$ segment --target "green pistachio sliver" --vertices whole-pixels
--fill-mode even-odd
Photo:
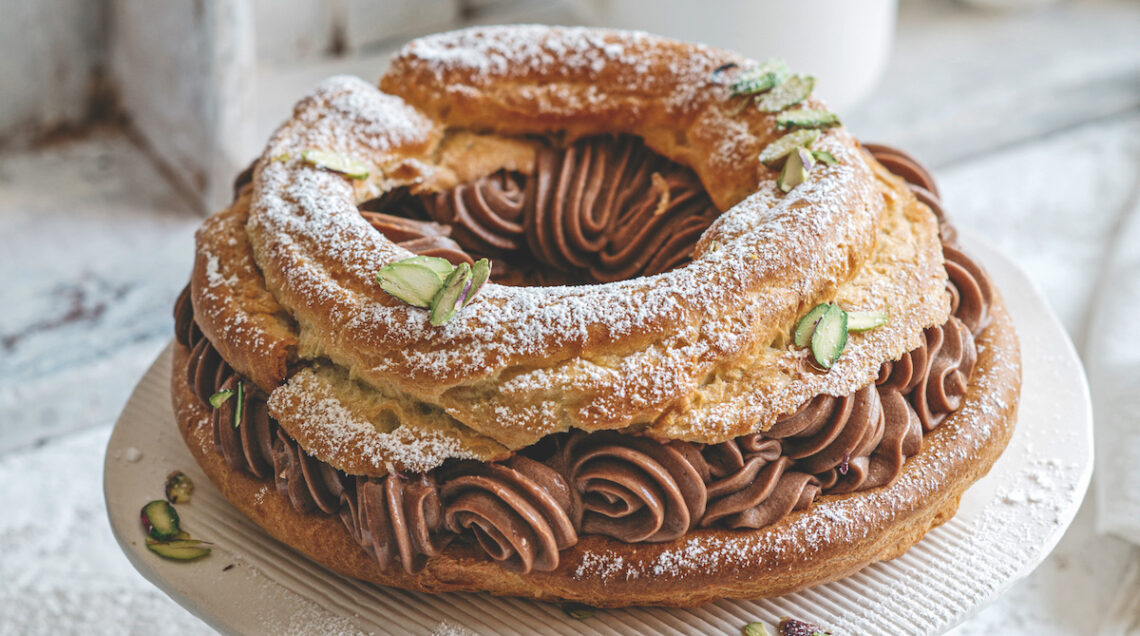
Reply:
[[[391,263],[381,268],[376,275],[380,287],[386,292],[405,303],[425,309],[430,308],[432,300],[443,286],[444,278],[436,269],[424,264],[405,260]]]
[[[879,311],[857,312],[847,312],[848,319],[847,326],[848,332],[862,332],[872,330],[888,323],[888,315],[886,311],[878,310]]]
[[[455,267],[450,262],[443,258],[419,255],[398,261],[401,263],[424,265],[436,272],[441,278],[445,278],[451,274]]]
[[[167,477],[164,488],[166,499],[173,504],[184,503],[189,502],[193,491],[193,483],[191,479],[181,471],[176,470],[170,473]]]
[[[785,81],[790,74],[790,70],[784,60],[770,59],[753,68],[743,71],[738,79],[730,86],[734,95],[752,95],[770,90]]]
[[[807,312],[798,322],[795,328],[793,336],[793,343],[799,347],[805,347],[809,346],[811,342],[811,338],[817,324],[830,305],[826,303],[822,303],[817,305]]]
[[[741,96],[737,104],[735,104],[729,111],[729,115],[734,118],[744,111],[753,100],[752,96]]]
[[[585,620],[594,616],[595,610],[593,607],[579,603],[568,602],[562,605],[563,612],[568,616],[576,620]]]
[[[178,539],[166,541],[160,541],[148,538],[146,542],[147,549],[166,559],[181,561],[192,561],[209,555],[211,551],[210,544],[201,540],[187,539]]]
[[[782,129],[795,128],[826,128],[836,126],[840,124],[838,117],[832,112],[821,109],[799,108],[792,110],[784,111],[777,114],[776,119],[777,126]]]
[[[471,303],[473,299],[481,290],[489,278],[491,270],[491,263],[488,259],[484,258],[476,261],[472,268],[472,277],[469,285],[465,293],[460,299],[459,307],[461,308]]]
[[[813,91],[815,78],[809,75],[801,75],[797,74],[790,77],[764,94],[756,97],[756,105],[762,112],[775,113],[800,103],[807,99]]]
[[[233,390],[223,390],[215,393],[208,398],[209,404],[215,409],[220,407],[233,396],[234,392]]]
[[[441,288],[431,302],[429,321],[434,326],[442,326],[451,320],[459,309],[460,298],[467,289],[472,279],[472,266],[462,262],[448,277]]]
[[[743,636],[770,636],[770,632],[765,624],[760,622],[750,622],[743,629]]]
[[[809,148],[817,141],[822,133],[817,129],[803,129],[787,133],[765,147],[759,156],[759,160],[766,165],[773,168],[778,167],[781,161],[799,147]]]
[[[239,427],[243,417],[244,399],[244,383],[238,380],[236,397],[237,401],[235,405],[233,423],[234,429]]]
[[[316,149],[309,149],[302,152],[302,159],[309,164],[322,169],[342,174],[353,179],[366,179],[370,173],[368,165],[362,161],[339,153]]]
[[[822,150],[813,150],[812,153],[813,157],[818,161],[829,165],[833,165],[837,163],[837,160],[830,152]]]
[[[830,305],[820,319],[816,325],[811,338],[811,348],[813,356],[817,364],[824,369],[830,369],[839,358],[847,342],[847,313],[835,305]]]
[[[777,180],[777,184],[781,191],[787,193],[797,186],[807,181],[809,172],[816,161],[809,150],[802,148],[797,148],[789,155]]]
[[[163,499],[150,501],[140,510],[140,520],[145,531],[149,537],[158,540],[168,540],[173,538],[181,532],[179,516],[172,504]]]

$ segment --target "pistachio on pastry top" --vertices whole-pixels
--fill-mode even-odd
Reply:
[[[398,56],[379,90],[353,78],[330,79],[303,101],[274,137],[263,157],[295,156],[312,147],[360,159],[373,168],[366,179],[351,179],[299,160],[259,162],[240,240],[246,242],[278,316],[298,340],[292,370],[330,364],[329,389],[384,435],[394,413],[408,430],[435,430],[430,422],[447,422],[456,456],[482,456],[475,448],[509,452],[558,431],[636,428],[651,437],[716,443],[766,428],[816,394],[846,395],[874,380],[880,364],[918,346],[924,328],[944,322],[950,310],[936,222],[901,183],[866,157],[841,125],[821,129],[811,148],[838,160],[813,166],[810,179],[785,194],[775,184],[780,173],[757,160],[764,148],[785,135],[773,115],[752,107],[733,114],[730,88],[708,82],[711,72],[728,61],[749,65],[731,54],[638,34],[541,27],[473,29],[416,40]],[[424,312],[387,295],[375,282],[376,271],[413,255],[372,228],[356,206],[401,188],[426,197],[448,192],[416,189],[434,183],[443,146],[457,162],[466,156],[484,172],[467,177],[503,181],[499,171],[530,173],[518,160],[520,150],[565,149],[625,135],[635,138],[653,155],[684,169],[694,181],[649,171],[645,219],[651,223],[696,192],[712,205],[677,208],[694,245],[689,263],[646,260],[643,267],[660,272],[612,282],[544,287],[488,283],[476,301],[437,328]],[[828,374],[818,374],[786,339],[804,309],[823,302],[887,309],[892,321],[878,329],[854,335]],[[217,257],[218,243],[208,239],[198,255],[207,265],[212,254],[219,283],[239,273]],[[300,419],[289,414],[290,379],[269,404],[282,424]],[[447,144],[460,133],[479,140],[469,155]],[[368,448],[378,466],[395,459],[379,442]],[[822,107],[811,97],[783,112]],[[204,315],[206,322],[237,320],[234,314]],[[519,219],[504,210],[503,226]],[[194,296],[212,293],[208,280]]]

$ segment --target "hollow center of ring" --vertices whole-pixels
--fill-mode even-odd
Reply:
[[[503,170],[442,192],[415,192],[404,186],[358,205],[363,216],[389,239],[415,253],[446,258],[454,264],[485,257],[493,260],[492,280],[505,285],[575,285],[615,281],[666,272],[688,262],[698,239],[720,213],[692,170],[649,150],[639,138],[631,136],[599,136],[583,139],[563,148],[544,144],[537,149],[532,174]]]

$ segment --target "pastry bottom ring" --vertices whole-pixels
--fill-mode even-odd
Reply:
[[[422,569],[412,574],[398,567],[382,568],[353,538],[338,516],[298,512],[286,497],[275,492],[273,479],[259,479],[229,467],[216,450],[210,411],[193,395],[185,380],[190,351],[176,343],[172,391],[179,430],[201,468],[236,508],[280,541],[336,572],[381,584],[428,592],[484,591],[499,595],[579,602],[598,607],[641,605],[690,607],[721,598],[752,598],[776,596],[845,577],[872,563],[901,555],[929,531],[955,514],[962,492],[989,470],[1010,439],[1015,425],[1020,381],[1019,349],[1012,322],[1000,298],[995,297],[989,311],[993,321],[977,336],[978,356],[962,405],[923,438],[920,451],[905,461],[896,479],[883,487],[846,494],[823,495],[806,509],[794,511],[773,524],[757,529],[695,529],[669,542],[629,544],[600,535],[582,535],[577,544],[564,550],[555,570],[523,573],[508,571],[471,545],[455,542],[427,560]]]

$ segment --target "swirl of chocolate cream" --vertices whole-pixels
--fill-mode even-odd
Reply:
[[[719,479],[734,473],[742,469],[747,461],[758,459],[768,462],[775,461],[782,453],[782,448],[779,440],[766,438],[761,434],[754,433],[738,437],[718,444],[708,445],[703,448],[701,452],[708,466],[711,479]]]
[[[964,323],[952,315],[944,325],[927,329],[925,335],[928,365],[922,379],[911,394],[911,401],[925,431],[929,432],[939,425],[949,414],[959,408],[968,388],[968,381],[977,359],[977,352],[973,336]]]
[[[193,309],[190,294],[190,285],[188,282],[179,295],[175,303],[173,313],[175,325],[175,338],[177,342],[191,350],[201,337],[201,333],[194,321]]]
[[[584,269],[594,264],[594,256],[606,247],[611,227],[623,206],[636,205],[651,185],[650,176],[655,168],[663,167],[663,163],[634,138],[624,137],[619,140],[605,137],[595,137],[579,141],[564,149],[544,147],[537,152],[535,174],[528,189],[525,223],[527,238],[532,254],[552,266],[561,270]]]
[[[207,338],[201,336],[191,349],[190,357],[187,367],[187,382],[192,392],[204,406],[209,406],[209,399],[228,378],[233,375],[233,370],[223,359]]]
[[[719,214],[693,173],[648,150],[638,138],[625,136],[617,138],[597,137],[581,140],[564,149],[542,148],[537,153],[535,174],[528,184],[524,222],[527,242],[534,257],[559,270],[588,270],[596,281],[612,281],[665,271],[687,260],[699,236]]]
[[[525,204],[525,177],[517,173],[501,170],[493,174],[479,179],[472,183],[459,185],[449,190],[423,199],[428,213],[433,220],[453,228],[455,240],[466,250],[483,255],[495,255],[520,249],[524,245],[523,230],[523,216]]]
[[[972,335],[977,336],[990,320],[988,310],[993,298],[993,285],[987,273],[974,261],[956,248],[944,245],[945,266],[948,276],[948,288],[951,293],[952,302],[951,313],[964,323]]]
[[[266,396],[251,382],[233,373],[215,391],[232,391],[231,396],[212,411],[212,423],[216,450],[231,468],[238,469],[260,478],[267,478],[273,473],[274,463],[273,433],[276,426],[269,416],[266,404]],[[237,395],[239,382],[242,386],[241,396]]]
[[[272,447],[273,469],[278,492],[288,497],[294,508],[301,512],[311,512],[318,510],[330,515],[339,512],[341,501],[341,495],[344,491],[344,479],[338,471],[328,464],[318,460],[307,453],[281,429],[277,428]]]
[[[380,478],[357,477],[354,483],[347,484],[340,496],[340,518],[355,541],[386,570],[398,561],[407,573],[413,573],[422,569],[427,557],[437,555],[452,538],[443,527],[443,518],[438,486],[430,475],[409,476],[389,474]]]
[[[859,486],[860,490],[886,485],[895,479],[906,459],[920,451],[922,439],[922,427],[917,415],[903,394],[894,388],[879,389],[880,400],[882,404],[885,426],[881,440],[870,457],[869,464],[864,478]]]
[[[469,530],[485,553],[509,570],[527,573],[533,570],[548,571],[558,567],[560,551],[577,543],[579,537],[570,518],[575,508],[570,489],[563,477],[551,468],[521,455],[516,455],[504,463],[459,462],[440,473],[444,520],[447,528],[457,535]]]
[[[738,471],[710,484],[708,488],[709,505],[699,524],[706,527],[716,524],[731,528],[759,528],[773,523],[794,510],[805,508],[818,496],[820,489],[819,481],[811,474],[789,470],[794,463],[789,457],[781,456],[770,462],[755,455]]]
[[[423,221],[377,212],[362,210],[360,214],[377,230],[398,245],[418,255],[443,258],[455,265],[465,262],[470,264],[474,262],[458,243],[450,238],[451,229],[447,226],[428,221]]]
[[[904,354],[898,360],[885,362],[881,367],[875,383],[878,387],[881,394],[890,388],[904,395],[910,394],[924,378],[928,365],[928,352],[924,337],[923,342],[919,347]]]
[[[354,541],[364,549],[371,557],[375,558],[375,553],[372,547],[370,534],[366,536],[358,502],[358,494],[363,485],[370,478],[363,476],[346,476],[343,490],[340,496],[338,515],[342,523]],[[383,563],[382,566],[387,567],[390,563]]]
[[[592,277],[600,281],[620,280],[667,271],[687,261],[697,241],[718,214],[695,175],[685,171],[678,170],[664,175],[658,171],[654,173],[651,180],[653,185],[647,198],[638,204],[623,209],[614,225],[605,249],[598,255],[599,265],[590,269]]]
[[[661,443],[642,437],[603,432],[588,434],[578,432],[571,436],[564,449],[564,465],[571,484],[582,500],[581,532],[606,535],[628,543],[669,541],[683,535],[696,525],[704,515],[707,501],[706,483],[709,475],[707,464],[693,445],[683,442]]]
[[[823,395],[816,396],[791,415],[778,421],[764,435],[782,440],[785,456],[795,460],[797,469],[819,476],[826,492],[847,492],[858,489],[865,478],[869,467],[869,456],[882,439],[885,426],[882,407],[876,387],[872,384],[842,398]]]

